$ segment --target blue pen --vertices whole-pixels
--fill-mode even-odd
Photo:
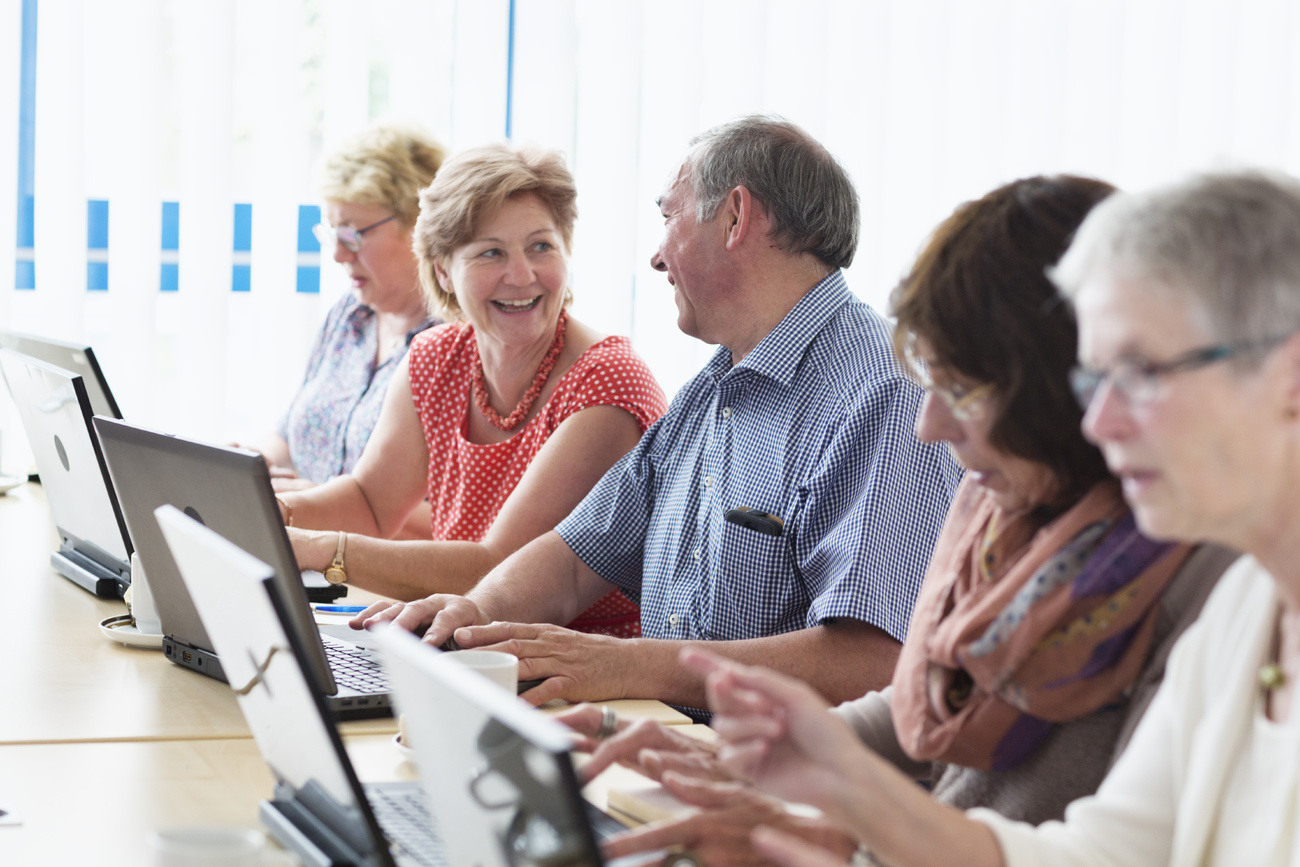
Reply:
[[[328,613],[348,613],[353,614],[363,612],[368,606],[363,606],[333,605],[317,604],[313,606],[314,611]]]

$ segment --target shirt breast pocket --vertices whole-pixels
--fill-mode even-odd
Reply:
[[[778,537],[750,527],[723,520],[719,537],[720,545],[710,571],[714,578],[703,602],[703,628],[715,640],[733,640],[777,634],[802,625],[808,602],[801,584],[796,577],[789,539],[784,532]]]

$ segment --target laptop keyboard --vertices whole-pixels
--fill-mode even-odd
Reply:
[[[617,834],[628,831],[628,826],[619,821],[595,805],[584,799],[587,817],[592,829],[595,840],[599,843],[603,842]]]
[[[366,694],[380,694],[390,692],[391,688],[390,683],[377,658],[372,652],[358,645],[338,640],[322,634],[322,639],[331,671],[336,682],[339,687]]]
[[[414,784],[365,785],[367,799],[387,840],[395,860],[402,864],[427,865],[431,867],[448,867],[441,854],[441,844],[432,828],[432,822],[422,791]]]

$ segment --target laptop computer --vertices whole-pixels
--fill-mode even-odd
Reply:
[[[259,814],[272,835],[307,864],[443,864],[465,867],[509,865],[602,865],[591,817],[599,817],[603,833],[624,828],[583,799],[568,755],[569,738],[563,726],[507,695],[482,677],[394,628],[377,636],[390,659],[424,781],[360,785],[330,712],[306,674],[301,644],[293,635],[272,569],[172,507],[161,507],[156,517],[192,594],[228,666],[242,712],[277,782],[274,800],[262,803]],[[662,852],[622,859],[608,867],[625,867],[662,861]]]
[[[336,598],[347,588],[328,584],[320,573],[300,572],[278,511],[265,460],[255,452],[200,443],[98,416],[93,420],[122,509],[159,613],[165,656],[178,665],[226,681],[222,663],[154,517],[154,510],[166,503],[186,512],[263,561],[273,564],[282,599],[294,630],[303,641],[311,673],[337,712],[347,717],[390,714],[387,679],[368,645],[371,636],[343,625],[317,627],[308,601],[316,592],[320,601]],[[304,579],[313,581],[311,589],[304,588]]]
[[[403,716],[433,817],[443,832],[444,853],[449,863],[479,867],[506,867],[510,865],[604,865],[597,842],[627,828],[584,798],[570,756],[572,734],[565,726],[509,695],[483,677],[397,627],[377,628],[376,641],[393,682],[395,701]],[[613,867],[663,863],[663,851],[624,857],[607,863]]]
[[[309,673],[308,655],[281,594],[276,571],[172,506],[159,507],[156,519],[221,657],[238,702],[259,749],[276,780],[274,798],[259,807],[262,821],[276,838],[309,865],[457,865],[444,859],[417,782],[397,782],[362,786],[340,739],[334,716]]]
[[[0,329],[0,348],[7,348],[81,376],[88,394],[93,413],[121,419],[121,413],[92,348],[85,344],[69,342],[32,334]]]
[[[0,347],[0,367],[24,427],[60,539],[59,546],[49,560],[55,571],[103,598],[121,598],[130,582],[131,540],[109,478],[100,446],[92,428],[93,410],[85,382],[81,376],[10,349]]]

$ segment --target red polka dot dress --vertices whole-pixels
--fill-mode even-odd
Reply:
[[[477,444],[466,440],[473,364],[477,354],[473,327],[457,321],[425,331],[416,337],[410,348],[410,379],[415,404],[429,449],[428,491],[432,514],[432,539],[480,542],[536,454],[559,425],[572,414],[592,406],[618,406],[635,416],[643,433],[666,409],[666,397],[643,361],[635,353],[626,337],[609,337],[590,347],[560,379],[546,404],[504,443]],[[640,636],[639,607],[615,590],[586,610],[569,626],[580,631],[626,637]]]

